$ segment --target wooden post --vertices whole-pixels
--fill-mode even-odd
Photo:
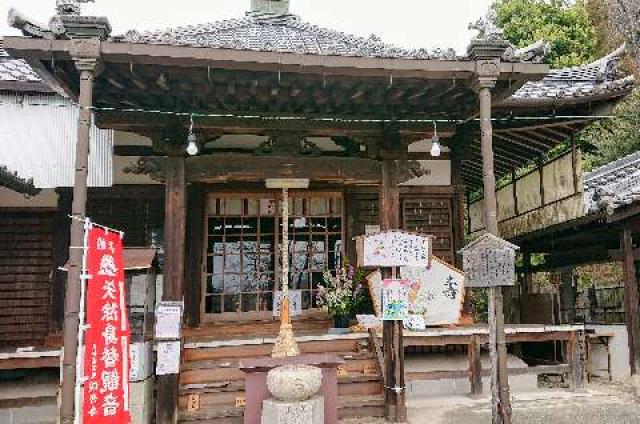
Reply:
[[[626,227],[621,234],[621,249],[623,257],[624,289],[625,318],[628,334],[629,357],[631,372],[632,376],[636,374],[640,368],[640,322],[638,296],[638,284],[636,276],[636,269],[634,261],[633,242],[631,231]]]
[[[69,257],[70,227],[71,223],[69,217],[72,212],[72,194],[70,190],[66,189],[57,189],[58,198],[56,215],[54,220],[53,239],[51,255],[52,260],[50,277],[51,307],[50,311],[49,332],[55,332],[59,331],[63,328],[65,293],[65,287],[66,273],[58,269],[64,266],[68,261]]]
[[[490,291],[489,314],[490,336],[490,353],[492,365],[492,415],[494,424],[511,424],[511,411],[508,378],[506,344],[504,330],[503,296],[501,287],[492,287]],[[491,90],[495,85],[496,80],[492,78],[479,78],[480,119],[481,133],[481,148],[483,163],[483,181],[485,225],[489,233],[499,236],[497,213],[496,187],[494,169],[494,162],[492,142],[491,97]]]
[[[403,326],[402,321],[383,321],[383,345],[386,371],[385,392],[385,403],[388,418],[393,419],[397,422],[406,422],[406,417],[404,365]],[[380,225],[382,231],[400,228],[400,198],[397,177],[397,162],[390,160],[382,160],[382,174],[379,199]],[[391,278],[391,269],[383,270],[383,278]]]
[[[471,341],[468,345],[469,374],[471,390],[471,395],[481,395],[483,391],[482,376],[481,354],[480,343],[478,336],[473,336]]]
[[[165,208],[164,241],[165,259],[163,273],[163,286],[162,301],[182,301],[184,292],[185,266],[186,205],[185,161],[183,157],[175,156],[170,156],[166,158],[165,191]],[[157,376],[156,424],[173,424],[178,422],[178,402],[179,374]]]
[[[89,150],[89,142],[92,118],[93,86],[97,59],[78,59],[75,64],[80,74],[79,111],[78,117],[74,183],[72,206],[72,214],[75,219],[71,222],[69,254],[70,261],[65,300],[65,307],[63,337],[64,354],[62,366],[62,377],[60,414],[61,424],[71,424],[74,420],[75,406],[76,358],[78,349],[79,312],[80,306],[81,282],[84,230],[84,220],[86,213],[86,208]]]
[[[560,303],[562,309],[560,315],[562,324],[571,324],[575,319],[576,296],[577,296],[575,287],[573,283],[573,267],[571,266],[560,268],[560,280],[561,284],[560,289],[561,300]]]
[[[576,331],[565,343],[565,350],[564,355],[565,361],[571,366],[571,370],[568,376],[571,389],[576,390],[584,389],[585,379],[585,372],[584,355],[586,347],[586,343],[584,331]]]
[[[190,327],[196,327],[200,324],[202,277],[203,256],[205,195],[202,186],[196,184],[189,186],[188,195],[188,199],[187,220],[188,222],[186,239],[190,241],[186,244],[186,255],[187,267],[185,271],[185,291],[184,295],[185,303],[185,323]]]

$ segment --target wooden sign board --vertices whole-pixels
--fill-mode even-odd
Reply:
[[[245,396],[239,396],[235,398],[235,404],[236,408],[241,408],[246,406],[246,400]]]
[[[356,243],[358,266],[365,267],[388,267],[411,266],[429,266],[431,257],[431,236],[420,235],[397,230],[375,233],[356,237]]]
[[[461,319],[464,299],[465,278],[463,272],[451,266],[438,258],[433,258],[431,267],[400,267],[400,276],[410,282],[409,293],[409,313],[423,318],[425,324],[421,324],[418,318],[410,325],[418,329],[423,325],[429,326],[458,324]]]
[[[422,316],[424,325],[428,326],[458,324],[462,316],[462,309],[464,298],[465,278],[462,272],[434,256],[431,263],[431,267],[400,267],[400,274],[401,278],[408,281],[408,310],[410,322],[404,322],[410,327],[420,328],[422,324],[415,316]],[[380,271],[375,271],[365,276],[375,313],[379,318],[382,314],[382,277]]]
[[[369,363],[365,363],[363,370],[363,373],[366,374],[377,374],[377,367],[375,364]]]
[[[516,278],[515,273],[515,266],[516,252],[518,247],[500,238],[486,232],[485,234],[472,242],[460,251],[463,258],[463,267],[466,278],[467,287],[489,288],[490,287],[511,286],[515,285]]]
[[[337,367],[337,375],[340,376],[344,376],[342,377],[348,376],[349,373],[346,367],[342,365],[341,365]]]
[[[189,394],[188,399],[188,403],[187,408],[189,412],[196,412],[200,410],[200,395],[198,394]]]

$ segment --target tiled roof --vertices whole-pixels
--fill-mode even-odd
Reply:
[[[2,47],[2,41],[0,38],[0,88],[8,89],[12,87],[12,82],[24,88],[30,86],[27,84],[34,84],[34,89],[41,91],[42,82],[38,75],[33,70],[24,60],[11,58]]]
[[[640,152],[636,152],[594,170],[584,175],[584,198],[587,211],[592,213],[608,209],[613,210],[630,204],[640,200]]]
[[[20,177],[16,172],[9,170],[7,166],[0,165],[0,187],[5,187],[13,191],[26,194],[32,196],[34,196],[40,192],[40,189],[35,187],[33,183],[33,178],[25,179]]]
[[[600,59],[589,64],[570,68],[552,70],[542,80],[528,82],[504,103],[511,104],[525,103],[530,100],[553,102],[557,100],[565,101],[569,100],[602,95],[607,96],[626,93],[634,87],[634,76],[623,77],[619,72],[618,63],[626,48],[622,45],[619,49]]]
[[[270,51],[305,54],[350,56],[380,58],[429,59],[431,58],[456,59],[455,52],[451,49],[437,49],[430,52],[425,49],[405,49],[384,43],[376,37],[363,38],[320,27],[304,22],[297,15],[254,12],[248,12],[244,18],[226,20],[212,23],[174,28],[163,31],[145,32],[129,31],[125,35],[113,37],[113,41],[137,43],[166,44],[259,51]]]

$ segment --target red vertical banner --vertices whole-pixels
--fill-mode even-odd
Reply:
[[[130,332],[125,297],[125,284],[122,241],[120,233],[95,227],[88,230],[86,261],[87,266],[86,273],[88,277],[86,291],[86,323],[88,327],[85,333],[83,409],[83,424],[123,424],[130,423],[129,400],[129,346]]]

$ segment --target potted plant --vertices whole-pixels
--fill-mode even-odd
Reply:
[[[363,271],[352,266],[345,261],[345,265],[335,270],[335,275],[327,270],[323,273],[323,284],[318,285],[317,298],[317,304],[326,312],[333,317],[335,328],[348,328],[355,309],[360,302],[362,297],[366,292],[362,283],[364,275]]]

